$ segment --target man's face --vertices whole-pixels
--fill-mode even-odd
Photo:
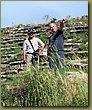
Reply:
[[[35,36],[33,35],[35,34],[31,33],[27,35],[29,36],[29,38],[31,39]]]
[[[54,32],[58,29],[57,28],[55,24],[53,23],[51,23],[50,26],[51,31]]]

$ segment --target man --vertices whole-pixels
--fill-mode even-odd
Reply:
[[[49,39],[48,53],[48,57],[49,63],[50,68],[56,70],[56,69],[63,70],[64,64],[64,40],[63,29],[65,20],[63,19],[61,23],[60,22],[60,26],[58,30],[57,27],[55,23],[50,23],[49,27],[50,25],[50,28],[51,32],[52,30],[52,34]]]
[[[34,58],[34,53],[36,53],[38,49],[38,54],[40,54],[40,53],[43,49],[45,44],[38,38],[37,38],[34,36],[35,32],[35,30],[31,28],[28,30],[28,38],[24,41],[23,48],[23,59],[25,64],[26,62],[28,68],[32,62],[33,56]],[[39,47],[40,44],[40,49]]]

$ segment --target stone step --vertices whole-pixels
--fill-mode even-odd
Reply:
[[[69,48],[64,48],[64,52],[76,51],[80,50],[78,49],[80,48],[76,48],[68,47]]]
[[[65,60],[65,65],[77,66],[82,67],[88,66],[88,62],[87,64],[88,59],[84,59],[82,60]],[[15,69],[18,69],[22,67],[23,67],[24,64],[22,59],[21,61],[9,62],[9,64],[4,64],[2,65],[4,66],[0,65],[4,68],[8,67],[6,68],[10,67],[9,68],[12,66],[17,68]],[[44,66],[48,65],[48,62],[40,62],[40,66],[46,65]]]
[[[2,43],[3,45],[9,43],[13,42],[11,43],[16,42],[23,42],[25,40],[23,39],[10,39],[6,41],[1,41],[1,45]]]
[[[1,72],[2,77],[3,75],[16,74],[20,71],[23,71],[23,67],[21,67],[15,70],[11,70],[3,72]],[[68,65],[71,66],[69,65],[74,66],[78,66],[79,68],[82,67],[88,66],[88,64],[80,63],[75,63],[77,62],[73,63],[66,64],[68,67]],[[39,67],[44,68],[46,67],[45,66],[47,67],[46,68],[49,68],[49,66],[47,65],[43,66],[42,65]]]
[[[13,58],[11,57],[16,57],[20,55],[23,55],[23,52],[21,51],[15,54],[2,55],[1,58],[7,58],[5,57],[11,58],[9,57]]]
[[[66,52],[63,54],[68,55],[78,55],[78,54],[83,56],[86,55],[88,56],[88,51],[69,51],[71,52]]]
[[[88,67],[88,64],[84,63],[77,62],[73,62],[65,65],[68,66],[72,66],[80,69],[81,68]]]
[[[73,62],[78,63],[79,62],[80,63],[84,63],[88,62],[88,61],[87,57],[86,59],[82,59],[70,60],[65,59],[65,62],[68,63],[68,62],[71,63],[75,63]]]
[[[18,70],[8,70],[10,71],[1,72],[2,77],[4,75],[14,74],[17,74],[18,72]]]
[[[66,59],[68,55],[69,57],[70,55],[70,57],[74,55],[78,55],[78,57],[82,57],[82,58],[86,56],[88,56],[88,51],[75,51],[79,49],[78,48],[70,49],[71,48],[67,49],[65,47],[65,52],[64,52]],[[14,54],[2,55],[1,58],[3,59],[4,58],[8,58],[6,59],[11,58],[12,58],[16,56],[16,57],[21,56],[23,56],[23,52],[21,50],[21,52]],[[3,63],[2,61],[1,63]],[[43,55],[43,54],[42,53],[42,55]]]
[[[78,30],[70,30],[70,33],[77,33],[84,32],[84,30],[80,30],[82,29]]]
[[[80,43],[70,43],[66,42],[68,43],[64,43],[64,46],[80,46],[82,44]]]
[[[1,58],[6,58],[6,57],[10,58],[15,56],[17,54],[10,54],[6,55],[2,55]]]
[[[9,63],[10,66],[16,65],[20,65],[23,64],[23,59],[22,61],[18,61],[12,62]]]

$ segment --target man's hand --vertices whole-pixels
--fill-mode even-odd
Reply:
[[[42,49],[40,47],[39,52],[39,56],[42,52]]]
[[[63,25],[65,23],[65,19],[63,19],[62,22]]]
[[[25,65],[26,63],[26,50],[24,50],[23,53],[23,61]]]
[[[64,26],[65,20],[66,19],[63,19],[60,24],[60,31],[62,31]]]
[[[39,48],[39,56],[43,51],[43,50],[45,47],[45,45]]]
[[[23,63],[26,64],[26,60],[24,58]]]

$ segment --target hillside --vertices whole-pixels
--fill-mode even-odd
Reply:
[[[31,65],[30,69],[25,69],[25,65],[23,63],[23,43],[24,39],[26,39],[28,28],[31,27],[36,29],[36,33],[35,35],[41,39],[47,44],[48,42],[48,38],[50,35],[50,31],[47,23],[42,25],[40,24],[34,26],[32,25],[26,25],[19,24],[18,26],[3,28],[1,32],[1,105],[4,106],[57,106],[63,106],[82,107],[86,107],[89,105],[88,92],[88,16],[83,16],[80,18],[67,18],[64,29],[64,44],[65,62],[64,71],[53,71],[49,68],[48,63],[46,51],[46,49],[44,50],[45,54],[40,55],[40,59],[41,58],[45,59],[41,61],[40,60],[40,64],[39,68],[37,68]],[[57,25],[61,22],[60,21],[56,21]]]
[[[23,43],[24,39],[26,39],[28,28],[32,27],[32,28],[36,29],[36,33],[35,35],[40,38],[46,43],[48,43],[48,37],[50,36],[50,32],[49,28],[47,24],[41,24],[33,25],[29,24],[27,25],[19,24],[19,25],[11,27],[2,28],[1,31],[1,72],[2,78],[8,74],[10,74],[17,73],[19,68],[20,69],[23,68],[23,53],[22,51],[23,47]],[[64,42],[64,47],[66,63],[71,57],[71,65],[75,66],[79,68],[83,67],[88,66],[88,16],[81,16],[83,17],[71,18],[67,18],[65,25],[64,32],[64,37],[65,35]],[[77,55],[78,59],[75,60],[75,55]],[[57,26],[60,22],[58,19],[57,24]],[[78,60],[79,59],[81,60]]]

